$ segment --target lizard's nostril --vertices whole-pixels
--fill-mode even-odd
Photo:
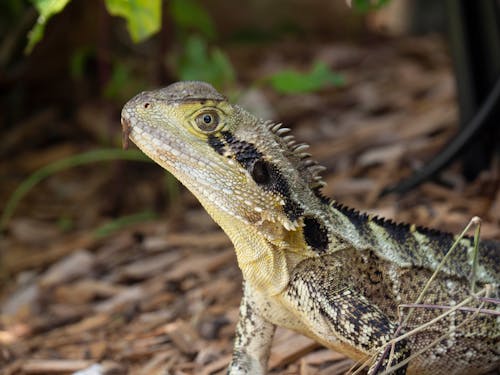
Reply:
[[[122,115],[121,119],[122,131],[122,146],[124,150],[128,149],[129,143],[129,135],[131,131],[131,125],[129,119]]]

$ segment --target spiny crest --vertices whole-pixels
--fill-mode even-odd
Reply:
[[[356,221],[360,223],[365,224],[371,221],[385,228],[390,228],[396,230],[406,231],[410,231],[412,224],[397,222],[391,219],[382,217],[378,215],[373,215],[363,212],[351,207],[345,205],[341,203],[334,200],[330,200],[330,206],[342,213],[352,221]],[[444,233],[437,230],[419,226],[415,226],[415,230],[422,232],[428,235],[440,235]]]
[[[326,184],[320,174],[322,172],[327,169],[325,167],[318,164],[315,160],[311,159],[311,154],[305,151],[309,148],[309,145],[305,143],[297,143],[294,136],[286,133],[289,133],[291,129],[283,127],[281,123],[275,123],[271,121],[267,121],[263,124],[275,135],[278,142],[282,144],[288,152],[285,154],[304,179],[307,182],[311,189],[318,190]]]

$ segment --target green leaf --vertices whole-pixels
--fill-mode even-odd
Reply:
[[[331,71],[329,67],[323,62],[317,61],[309,72],[303,73],[293,70],[283,70],[267,78],[271,86],[278,92],[288,94],[312,92],[332,85],[335,86],[340,86],[345,83],[342,75]]]
[[[170,11],[172,15],[173,19],[177,26],[185,31],[195,30],[201,32],[207,39],[213,39],[216,34],[215,27],[211,18],[204,8],[200,6],[196,0],[169,0],[170,7]]]
[[[89,60],[91,58],[95,55],[95,51],[89,47],[78,47],[73,53],[71,57],[69,66],[71,75],[72,78],[77,79],[83,79],[85,75],[85,65]]]
[[[69,2],[71,0],[31,0],[39,13],[37,21],[33,28],[32,28],[28,34],[28,43],[25,49],[25,53],[30,53],[35,45],[42,39],[44,32],[46,24],[51,17],[56,14],[62,11]]]
[[[118,59],[112,63],[111,74],[105,85],[103,92],[104,97],[117,103],[123,103],[138,92],[143,91],[150,85],[145,79],[143,75],[138,74],[134,74],[134,70],[130,63],[119,59]]]
[[[18,0],[5,0],[1,3],[0,8],[1,12],[2,10],[2,17],[5,21],[6,18],[11,18],[16,21],[20,19],[21,15],[25,10],[27,5],[24,1]],[[6,25],[1,25],[4,26]]]
[[[228,58],[220,49],[214,48],[209,50],[205,40],[197,36],[192,36],[186,40],[184,51],[177,63],[178,76],[182,80],[199,80],[209,82],[217,88],[222,88],[226,85],[234,82],[235,78],[234,70]]]
[[[0,216],[0,232],[5,229],[18,204],[25,195],[36,185],[44,179],[58,172],[79,166],[91,163],[115,160],[129,160],[150,162],[150,159],[141,152],[137,150],[98,149],[67,157],[63,159],[58,160],[39,169],[26,178],[16,189],[7,200],[3,211]]]
[[[94,236],[101,238],[108,236],[112,234],[129,226],[144,222],[154,220],[159,216],[154,212],[149,210],[138,213],[130,215],[123,216],[104,224],[98,228],[94,232]]]
[[[352,0],[352,4],[353,8],[359,11],[364,13],[377,10],[388,4],[390,0]]]
[[[106,0],[105,3],[110,14],[125,18],[127,23],[127,28],[134,42],[139,42],[149,37],[160,29],[161,25],[161,0]]]
[[[131,78],[131,73],[129,68],[127,65],[120,63],[114,63],[111,76],[105,87],[104,92],[104,96],[107,98],[114,98],[119,97],[119,93],[123,91],[124,87],[130,82]]]

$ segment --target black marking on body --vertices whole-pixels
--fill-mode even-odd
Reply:
[[[360,300],[358,296],[343,293],[338,295],[330,297],[329,304],[330,309],[327,312],[323,306],[318,307],[320,314],[330,321],[335,329],[342,337],[346,338],[353,343],[355,347],[361,348],[362,350],[369,351],[386,344],[392,336],[394,331],[394,326],[388,318],[379,310],[374,306],[367,303],[366,301]],[[396,343],[393,358],[389,366],[388,356],[382,359],[380,370],[384,370],[399,363],[408,357],[411,353],[408,340],[404,339]],[[395,374],[400,375],[406,374],[407,364],[395,372]],[[339,312],[335,315],[330,314],[331,310]]]
[[[319,186],[312,189],[313,193],[321,202],[322,203],[326,205],[330,205],[332,203],[332,199],[329,198],[322,194],[321,187],[319,187]]]
[[[400,244],[404,245],[409,241],[414,240],[414,238],[410,231],[410,225],[406,223],[396,223],[391,220],[386,219],[375,216],[370,220],[378,225],[383,227],[393,240],[394,240]]]
[[[371,229],[368,225],[369,218],[367,214],[360,212],[352,208],[343,205],[337,202],[333,202],[332,207],[336,209],[349,219],[356,229],[357,233],[365,240],[370,244],[376,246],[376,239],[375,239]]]
[[[491,269],[493,274],[496,275],[497,279],[500,278],[500,242],[492,240],[480,240],[480,247],[479,258],[478,260],[479,264],[484,265],[490,269]]]
[[[372,222],[383,228],[390,238],[402,248],[406,250],[405,255],[412,256],[418,244],[410,229],[410,224],[404,223],[397,223],[391,220],[375,216],[371,217],[365,213],[360,212],[354,209],[335,202],[332,207],[344,214],[354,226],[359,234],[368,242],[373,245],[376,245],[375,235],[369,225]],[[416,231],[423,234],[431,240],[437,240],[447,242],[447,234],[434,230],[416,227]],[[443,245],[444,243],[435,245]]]
[[[265,160],[262,153],[252,143],[236,139],[230,132],[225,131],[221,133],[225,141],[230,148],[236,161],[248,171],[256,183],[266,191],[272,192],[279,195],[284,201],[284,210],[287,218],[293,221],[297,220],[304,212],[303,208],[291,198],[291,194],[289,185],[286,179],[277,166]]]
[[[329,320],[336,331],[343,337],[348,338],[356,346],[365,350],[370,350],[376,347],[383,345],[390,340],[394,328],[390,320],[375,306],[370,304],[364,300],[360,299],[358,295],[354,295],[347,292],[341,292],[337,294],[329,295],[328,300],[328,309],[322,304],[319,305],[319,311],[322,316]],[[327,295],[328,290],[323,290],[321,294],[323,296]],[[316,288],[312,284],[309,289]],[[370,332],[366,331],[369,326]]]
[[[218,138],[215,136],[211,134],[212,135],[209,135],[207,140],[209,145],[215,150],[218,154],[223,155],[225,151],[224,143]]]
[[[305,216],[304,219],[304,223],[303,232],[304,238],[307,244],[316,251],[320,253],[324,253],[328,248],[329,241],[328,237],[328,233],[325,227],[317,218],[310,216]]]
[[[376,246],[375,234],[369,226],[369,222],[373,222],[382,228],[393,241],[397,244],[399,249],[398,254],[404,257],[414,265],[432,269],[433,258],[439,261],[445,256],[452,246],[456,237],[450,233],[415,225],[413,231],[410,224],[395,222],[391,220],[378,217],[371,217],[354,209],[345,206],[336,202],[331,202],[332,207],[347,217],[354,226],[361,237],[370,244]],[[450,261],[444,266],[454,274],[463,277],[469,277],[471,270],[468,252],[473,245],[472,237],[465,236],[463,240],[453,251]],[[479,249],[479,261],[494,273],[499,274],[500,270],[498,253],[492,249],[498,248],[497,242],[481,241]],[[418,251],[421,245],[412,232],[415,232],[425,237],[425,241],[432,250],[432,254],[427,254]]]
[[[394,348],[394,354],[391,362],[388,366],[386,364],[391,356],[390,353],[390,349],[388,348],[386,359],[383,368],[384,369],[394,366],[407,359],[411,354],[411,348],[406,339],[404,339],[395,343]],[[404,375],[407,373],[408,363],[394,372],[392,372],[396,375]]]

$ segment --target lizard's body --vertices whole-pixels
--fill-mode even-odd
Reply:
[[[467,311],[456,311],[427,328],[398,342],[389,354],[382,354],[385,344],[395,337],[433,319],[445,311],[434,307],[415,309],[410,319],[398,331],[398,305],[415,303],[423,288],[454,241],[452,235],[363,215],[325,198],[319,192],[322,182],[318,174],[321,169],[303,152],[305,148],[284,134],[288,130],[256,118],[238,106],[231,104],[209,85],[197,82],[181,82],[160,90],[140,94],[126,104],[122,113],[124,132],[150,157],[173,174],[194,193],[208,212],[233,241],[245,282],[233,359],[229,370],[231,374],[265,374],[273,332],[277,325],[298,331],[331,348],[362,362],[373,356],[370,366],[373,373],[401,362],[411,354],[416,356],[398,372],[424,374],[480,373],[494,369],[500,364],[500,322],[497,316]],[[471,296],[470,280],[473,251],[472,240],[464,238],[441,269],[420,304],[453,306]],[[478,290],[489,284],[489,295],[497,296],[500,277],[500,247],[498,243],[481,241],[476,275]],[[433,341],[451,330],[439,343],[420,354]],[[467,306],[479,306],[480,302],[474,300]],[[494,303],[480,306],[495,309]],[[409,309],[402,309],[404,318]]]

